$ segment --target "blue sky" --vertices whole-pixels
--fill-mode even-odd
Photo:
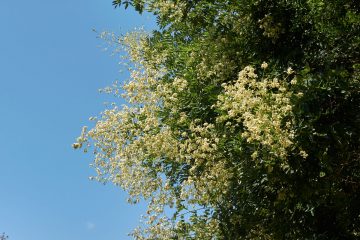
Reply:
[[[91,29],[110,30],[124,33],[136,27],[143,26],[150,28],[156,27],[153,18],[149,16],[141,16],[131,10],[113,9],[110,0],[64,0],[60,1],[38,0],[26,1],[0,0],[0,170],[0,232],[6,232],[11,240],[115,240],[130,239],[125,235],[136,226],[144,210],[144,206],[131,206],[126,203],[126,194],[119,189],[109,185],[103,185],[87,179],[95,173],[89,166],[93,156],[72,149],[71,145],[79,134],[83,125],[89,124],[88,118],[97,114],[104,109],[103,102],[109,101],[109,96],[98,93],[99,89],[111,84],[114,80],[120,80],[118,59],[100,48],[103,43]]]

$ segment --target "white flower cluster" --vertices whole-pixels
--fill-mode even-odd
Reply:
[[[143,218],[147,227],[143,229],[137,229],[132,233],[136,239],[170,239],[178,223],[171,221],[164,211],[165,207],[174,206],[177,199],[164,176],[165,170],[163,160],[174,163],[191,164],[195,167],[189,172],[195,174],[182,183],[181,198],[195,209],[199,199],[204,197],[201,188],[208,188],[215,184],[221,185],[220,181],[212,180],[210,185],[206,182],[209,177],[203,179],[194,173],[195,169],[212,155],[216,149],[215,141],[209,136],[202,138],[203,134],[198,133],[202,131],[209,131],[214,126],[208,125],[203,127],[192,125],[190,139],[187,133],[174,130],[162,122],[157,113],[165,106],[172,106],[174,114],[179,113],[180,121],[186,121],[187,117],[184,112],[177,113],[177,103],[178,99],[177,95],[186,89],[188,82],[183,78],[175,78],[172,83],[164,83],[158,80],[164,75],[165,70],[157,68],[166,57],[154,54],[153,60],[143,61],[143,53],[147,46],[142,35],[127,35],[121,41],[126,47],[130,55],[130,60],[135,63],[131,67],[131,79],[121,87],[125,90],[122,96],[130,103],[120,108],[116,106],[103,112],[101,118],[97,119],[95,127],[80,137],[80,143],[76,143],[76,147],[90,139],[93,144],[95,156],[94,165],[98,175],[96,179],[103,181],[111,181],[129,192],[129,203],[136,203],[146,198],[149,202],[147,215]],[[221,169],[225,170],[223,165],[219,163],[217,167],[209,165],[208,175],[214,170],[219,177]],[[205,234],[212,233],[204,229],[197,229]],[[118,89],[108,90],[119,94]],[[212,219],[211,227],[216,225]],[[215,189],[223,189],[218,185]],[[192,179],[196,180],[196,187]]]
[[[247,142],[251,143],[258,144],[258,149],[268,151],[274,158],[286,159],[287,149],[292,145],[294,137],[292,111],[292,106],[290,100],[293,93],[287,88],[287,84],[275,77],[270,79],[260,79],[256,73],[253,67],[249,66],[240,72],[237,80],[233,83],[223,84],[224,90],[224,94],[220,95],[217,107],[227,113],[218,117],[218,122],[226,123],[228,125],[243,125],[243,131],[241,135]],[[252,155],[254,159],[259,155],[256,150]],[[267,64],[263,62],[262,67],[266,68]]]
[[[263,35],[271,39],[272,39],[273,42],[279,38],[280,34],[284,33],[284,28],[283,28],[281,23],[276,23],[274,20],[273,16],[269,15],[265,15],[260,21],[259,19],[259,27],[264,30]]]
[[[186,6],[184,2],[180,2],[180,1],[176,2],[169,0],[156,0],[154,1],[149,1],[148,6],[149,9],[156,12],[161,18],[166,18],[171,19],[174,23],[179,22],[181,21],[184,14],[184,10]]]

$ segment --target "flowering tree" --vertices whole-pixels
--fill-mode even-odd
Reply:
[[[134,32],[121,37],[101,35],[129,53],[127,64],[132,77],[119,86],[115,85],[107,90],[126,99],[129,104],[106,109],[96,121],[95,127],[89,130],[85,128],[74,147],[92,148],[95,156],[94,164],[98,181],[110,181],[128,191],[131,204],[144,199],[149,203],[144,222],[132,234],[135,239],[357,239],[360,235],[360,53],[360,26],[359,3],[352,0],[301,0],[297,1],[269,0],[220,1],[216,0],[136,0],[128,1],[114,0],[113,5],[134,6],[138,12],[148,11],[156,14],[159,30],[150,33]]]

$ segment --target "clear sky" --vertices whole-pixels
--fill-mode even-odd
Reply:
[[[148,28],[156,27],[152,17],[139,15],[132,10],[112,9],[111,0],[64,0],[60,1],[44,0],[0,0],[0,170],[0,232],[6,232],[10,240],[116,240],[130,239],[125,235],[138,224],[141,213],[145,210],[143,206],[132,206],[127,204],[125,193],[109,184],[104,186],[87,178],[95,173],[89,166],[93,156],[72,149],[71,145],[79,134],[83,125],[89,124],[88,118],[97,114],[104,109],[103,102],[109,101],[109,97],[99,93],[98,89],[109,85],[116,80],[120,80],[118,59],[99,47],[103,42],[96,38],[93,28],[99,31],[110,30],[124,33],[136,27],[144,25]]]

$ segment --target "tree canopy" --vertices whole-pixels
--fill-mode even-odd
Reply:
[[[128,191],[132,204],[144,199],[150,203],[143,223],[131,234],[137,239],[360,239],[360,19],[360,2],[355,0],[166,0],[114,0],[114,6],[133,6],[138,12],[148,11],[156,15],[159,29],[151,33],[133,32],[124,36],[102,35],[128,52],[128,67],[131,74],[130,79],[107,90],[127,100],[128,104],[105,109],[88,132],[85,128],[74,147],[92,147],[95,157],[94,164],[100,181],[110,181]]]

